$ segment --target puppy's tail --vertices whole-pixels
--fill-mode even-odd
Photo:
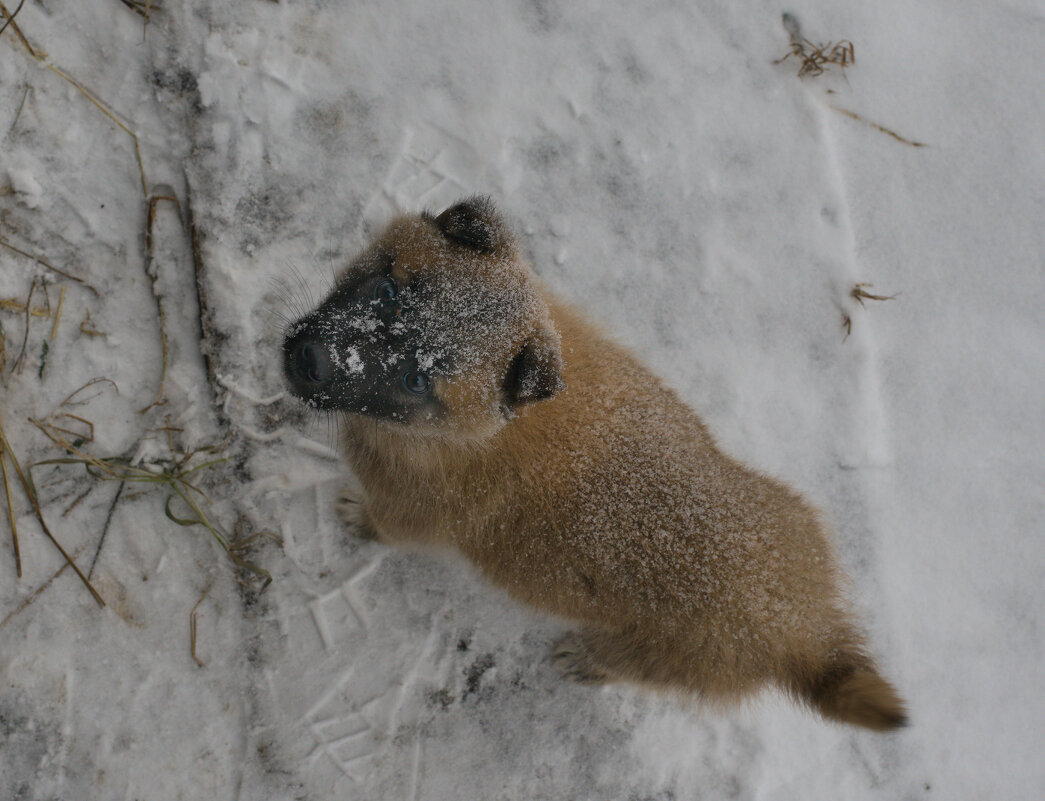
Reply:
[[[890,731],[905,726],[908,721],[905,704],[891,684],[879,675],[872,662],[859,650],[833,654],[816,666],[806,666],[793,672],[790,684],[792,692],[825,717],[831,719],[877,731]]]

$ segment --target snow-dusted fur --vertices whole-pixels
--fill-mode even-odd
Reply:
[[[489,319],[482,331],[484,341],[454,341],[459,368],[434,381],[435,406],[404,421],[347,413],[343,448],[362,488],[342,498],[354,526],[391,544],[427,543],[457,548],[516,599],[576,622],[579,628],[559,641],[553,658],[565,675],[584,682],[625,681],[694,693],[703,699],[731,702],[769,683],[789,692],[829,718],[882,731],[905,724],[904,705],[892,687],[879,676],[839,592],[839,565],[820,515],[797,492],[721,453],[700,418],[635,357],[541,287],[489,203],[474,199],[455,207],[454,214],[401,219],[373,247],[394,256],[394,273],[403,285],[416,281],[459,287],[462,305],[474,293],[513,292],[511,321]],[[443,339],[476,337],[476,329],[426,320]]]

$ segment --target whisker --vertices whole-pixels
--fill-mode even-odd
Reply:
[[[294,274],[288,263],[288,271],[294,280],[287,275],[277,276],[270,279],[270,293],[273,297],[274,305],[280,306],[291,319],[295,320],[307,315],[312,308],[307,286],[299,274]]]
[[[261,316],[266,329],[270,334],[280,338],[284,336],[294,323],[296,322],[296,318],[292,318],[277,309],[271,308],[263,308],[261,311]]]
[[[290,265],[290,271],[297,283],[302,295],[307,301],[307,305],[309,309],[314,308],[316,304],[312,289],[311,283],[307,280],[299,267],[295,265]]]
[[[334,257],[332,253],[327,260],[327,266],[329,274],[328,282],[328,292],[332,292],[337,283],[337,278],[338,278],[334,263]]]

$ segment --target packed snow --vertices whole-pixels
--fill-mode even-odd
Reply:
[[[100,607],[42,530],[9,457],[6,462],[23,572],[19,578],[4,493],[0,496],[0,797],[6,799],[702,799],[1035,798],[1044,784],[1045,666],[1041,577],[1045,569],[1045,225],[1045,11],[1038,2],[733,2],[604,4],[547,0],[351,3],[310,0],[170,3],[28,0],[0,36],[0,425],[23,470],[31,472],[45,523],[107,604]],[[399,552],[353,537],[332,511],[347,476],[336,451],[337,422],[286,395],[279,351],[285,326],[324,297],[338,274],[397,213],[442,208],[472,193],[489,194],[511,223],[542,280],[641,356],[700,413],[726,452],[799,488],[830,520],[873,651],[910,706],[911,726],[883,736],[827,723],[771,692],[741,708],[714,709],[621,686],[593,689],[562,681],[547,653],[567,625],[514,604],[452,554]],[[187,477],[212,533],[170,486],[142,476],[208,464]],[[783,14],[835,59],[804,73]],[[119,457],[120,481],[96,465],[40,463],[69,456],[46,432],[94,458]]]

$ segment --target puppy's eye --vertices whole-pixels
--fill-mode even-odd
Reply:
[[[427,393],[430,387],[430,380],[426,374],[412,370],[404,375],[402,381],[404,386],[407,391],[414,395],[422,395]]]
[[[397,298],[398,288],[394,279],[387,277],[378,282],[375,286],[373,292],[373,299],[382,303],[389,303]]]

